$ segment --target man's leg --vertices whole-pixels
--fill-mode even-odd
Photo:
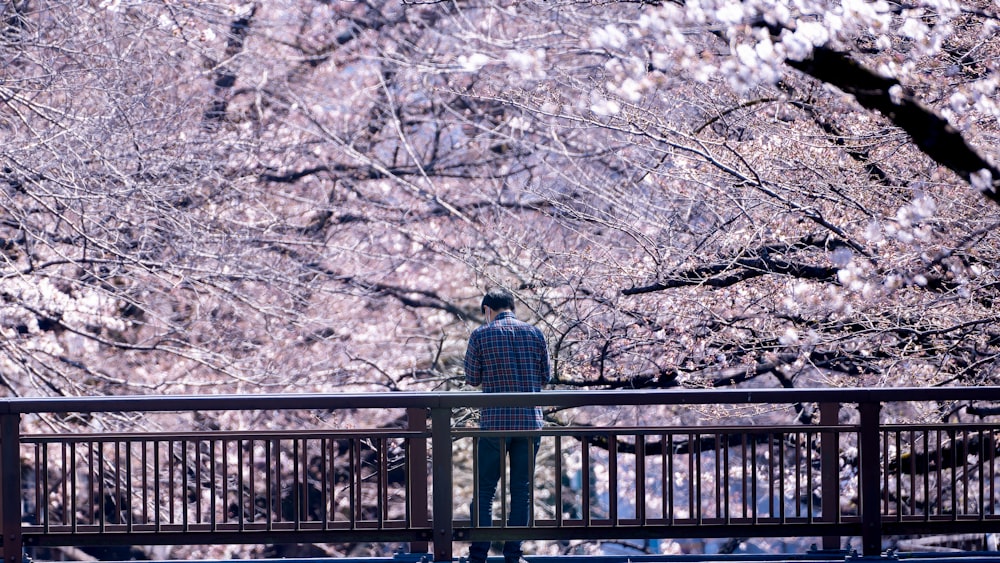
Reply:
[[[497,486],[503,466],[502,452],[503,446],[501,438],[481,438],[478,445],[477,460],[478,489],[475,493],[476,497],[469,514],[478,514],[478,526],[483,527],[492,526],[492,508]],[[469,553],[469,559],[471,563],[484,563],[489,555],[490,541],[472,542]]]
[[[531,518],[531,489],[533,482],[533,473],[536,454],[539,446],[540,438],[516,437],[507,440],[510,463],[510,492],[511,498],[508,525],[513,526],[527,526]],[[503,553],[506,563],[516,563],[522,555],[522,540],[513,540],[504,543]]]

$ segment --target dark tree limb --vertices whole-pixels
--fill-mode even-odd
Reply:
[[[895,79],[879,75],[852,59],[849,55],[827,47],[816,47],[811,57],[801,61],[787,60],[788,65],[822,82],[832,85],[853,96],[863,107],[880,112],[897,126],[906,131],[916,146],[925,154],[939,164],[949,169],[971,184],[976,185],[975,177],[985,171],[991,175],[990,184],[982,193],[995,203],[1000,203],[1000,170],[980,155],[948,121],[921,103]]]
[[[227,66],[226,62],[231,60],[242,52],[246,38],[249,33],[252,20],[256,12],[257,5],[255,2],[246,13],[233,20],[230,24],[225,52],[224,61],[216,66],[214,73],[214,97],[204,115],[206,123],[224,121],[228,105],[228,94],[236,83],[236,74]]]
[[[769,245],[745,251],[741,255],[716,263],[671,273],[655,283],[645,286],[622,289],[622,295],[635,295],[682,287],[699,286],[718,288],[731,286],[749,279],[770,274],[780,274],[802,279],[811,279],[832,282],[837,280],[838,267],[814,265],[792,261],[781,256],[809,248],[825,248],[844,243],[824,237],[818,237],[810,235],[793,244],[783,245]]]

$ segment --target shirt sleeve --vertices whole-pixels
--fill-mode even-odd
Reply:
[[[481,358],[478,349],[478,339],[476,334],[474,333],[469,340],[464,362],[465,376],[466,383],[474,386],[478,386],[482,384]]]
[[[544,386],[550,382],[551,378],[551,372],[550,359],[546,340],[540,330],[536,329],[540,344],[541,350],[540,356],[542,365],[539,368],[539,373],[541,378],[540,385]]]

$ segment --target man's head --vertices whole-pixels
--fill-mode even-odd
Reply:
[[[492,288],[484,295],[481,306],[482,312],[490,318],[500,311],[514,311],[515,301],[513,294],[508,290],[501,288]],[[486,312],[489,308],[490,313]]]

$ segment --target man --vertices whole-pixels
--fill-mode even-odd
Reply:
[[[512,392],[539,392],[550,379],[549,355],[544,336],[537,328],[514,317],[514,295],[505,289],[491,289],[483,298],[481,308],[487,323],[474,330],[470,337],[464,363],[466,383],[481,387],[485,393]],[[528,525],[532,509],[531,502],[532,470],[539,443],[538,437],[512,436],[508,437],[484,437],[479,440],[477,463],[479,483],[473,510],[478,506],[478,526],[491,526],[493,501],[504,464],[503,456],[506,451],[510,470],[510,511],[508,524],[512,526]],[[482,409],[480,427],[485,430],[534,430],[542,427],[541,407],[491,407]],[[522,540],[506,541],[503,548],[505,563],[518,563],[521,559]],[[473,542],[469,554],[470,563],[485,563],[491,542]]]

